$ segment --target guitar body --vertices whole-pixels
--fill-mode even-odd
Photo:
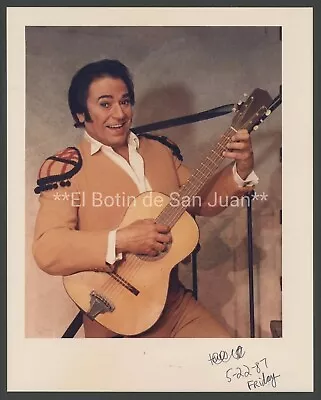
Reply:
[[[90,317],[109,329],[117,333],[130,336],[139,334],[150,328],[159,318],[163,310],[167,296],[170,272],[178,263],[193,251],[199,239],[199,232],[198,227],[192,216],[185,211],[171,229],[172,243],[168,250],[157,257],[139,256],[131,254],[125,254],[124,259],[116,263],[116,267],[112,273],[86,271],[63,277],[65,289],[73,301]],[[130,204],[120,226],[122,228],[139,219],[156,218],[171,200],[168,196],[157,192],[146,192],[141,194]],[[103,306],[102,312],[94,313]]]

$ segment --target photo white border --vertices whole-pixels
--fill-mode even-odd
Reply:
[[[7,391],[155,391],[248,392],[245,381],[240,379],[227,384],[225,375],[226,365],[210,365],[207,354],[225,349],[229,350],[241,344],[247,353],[241,361],[248,365],[265,357],[269,360],[269,373],[279,374],[277,389],[267,385],[255,391],[313,391],[313,219],[312,215],[313,189],[313,12],[313,8],[147,8],[107,7],[101,8],[61,7],[8,7],[7,12],[8,129],[8,320],[8,360]],[[26,339],[24,331],[25,275],[25,200],[25,139],[24,135],[25,117],[25,26],[59,26],[282,26],[283,64],[283,129],[282,147],[283,151],[282,180],[283,217],[282,226],[283,314],[283,339],[125,339],[112,341],[104,339]],[[235,361],[231,367],[239,364]]]

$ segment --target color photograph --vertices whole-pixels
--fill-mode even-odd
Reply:
[[[311,60],[294,66],[295,21],[301,21],[307,39],[302,46],[302,55],[312,55],[310,10],[272,9],[263,14],[258,7],[245,17],[244,10],[219,8],[171,9],[80,8],[68,9],[59,23],[59,8],[10,9],[8,13],[8,149],[14,174],[24,181],[9,207],[19,227],[12,245],[14,249],[8,267],[8,296],[20,302],[24,310],[19,321],[10,313],[8,323],[17,326],[16,333],[10,338],[15,360],[19,346],[25,350],[25,370],[33,347],[39,361],[45,353],[52,373],[37,381],[24,377],[11,387],[43,390],[144,391],[284,391],[292,380],[286,355],[297,336],[304,335],[308,347],[312,340],[312,256],[309,238],[312,227],[310,208],[306,207],[306,216],[293,214],[296,193],[294,183],[305,179],[308,191],[312,182],[310,161],[296,169],[298,152],[309,155],[312,150],[312,120],[309,112],[293,125],[293,75],[309,71]],[[130,354],[151,379],[134,379],[139,370],[121,381],[115,375],[124,354]],[[94,373],[82,381],[79,376],[87,376],[88,364],[105,351],[101,362],[113,378],[107,382]],[[78,364],[78,379],[67,371],[68,363],[58,373],[53,365],[65,350]],[[299,330],[294,333],[297,283],[307,293],[300,306],[306,310]],[[311,98],[312,75],[296,85],[297,91],[307,99],[303,107],[306,111]],[[311,390],[312,354],[307,352],[307,373],[296,383],[301,390]],[[170,376],[174,367],[178,380],[157,380],[153,372],[160,368],[163,377]],[[295,131],[306,129],[305,139],[297,144]],[[197,370],[205,372],[196,380],[185,380]],[[303,259],[305,274],[300,276]]]

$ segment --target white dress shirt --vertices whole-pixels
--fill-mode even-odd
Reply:
[[[104,145],[92,137],[85,131],[84,136],[87,141],[91,144],[91,155],[96,153],[101,150],[101,151],[121,168],[130,176],[136,185],[140,193],[152,190],[152,189],[145,175],[144,164],[144,160],[138,152],[139,144],[139,138],[132,132],[130,132],[128,139],[129,163],[120,155],[113,150],[112,147]],[[110,231],[108,235],[108,243],[106,255],[106,262],[112,265],[118,260],[122,259],[122,253],[116,254],[115,246],[116,242],[116,230]],[[236,163],[234,163],[233,170],[233,176],[236,182],[239,187],[250,186],[256,185],[258,182],[258,176],[252,171],[244,181],[238,174],[236,168]]]

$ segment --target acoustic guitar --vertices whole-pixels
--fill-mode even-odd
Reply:
[[[155,257],[151,257],[143,255],[126,254],[123,260],[117,262],[114,269],[104,272],[86,271],[63,277],[64,286],[69,296],[91,319],[95,320],[107,328],[117,333],[128,336],[140,334],[152,327],[159,318],[164,308],[167,296],[170,272],[176,265],[190,254],[198,243],[199,235],[198,226],[192,217],[186,210],[189,202],[183,200],[195,197],[212,177],[224,158],[222,154],[234,133],[240,129],[246,129],[250,132],[258,126],[279,104],[277,98],[273,100],[267,92],[261,89],[255,89],[251,95],[243,102],[239,102],[234,109],[235,114],[231,124],[200,164],[192,173],[186,184],[182,186],[174,203],[167,195],[157,192],[146,192],[141,194],[130,204],[121,223],[120,228],[124,227],[139,219],[153,218],[156,222],[171,226],[172,242],[166,251]]]

